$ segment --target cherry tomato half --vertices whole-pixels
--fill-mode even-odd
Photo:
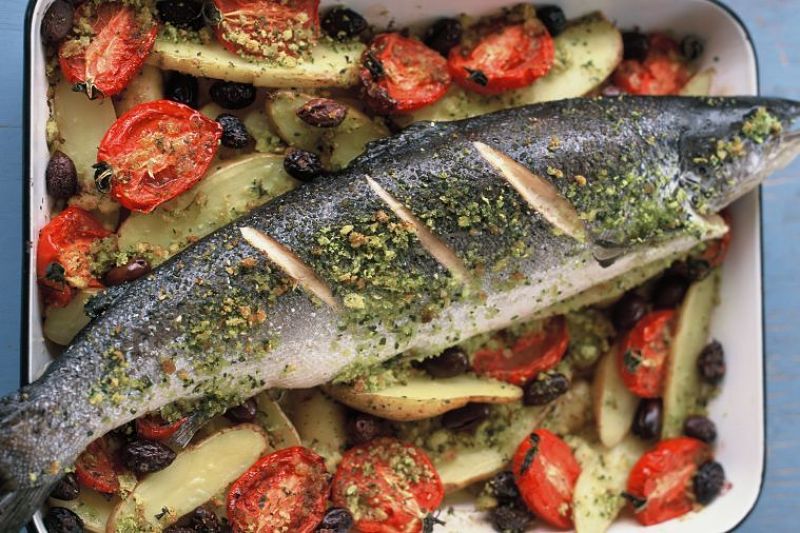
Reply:
[[[172,423],[168,423],[159,414],[150,414],[136,420],[136,429],[138,434],[145,439],[159,441],[167,439],[170,437],[186,422],[187,418],[182,418]]]
[[[628,389],[636,395],[642,398],[656,398],[661,397],[663,390],[667,360],[669,356],[670,344],[674,326],[676,312],[672,310],[661,310],[652,312],[644,316],[625,337],[618,352],[618,368],[622,379]]]
[[[315,43],[319,33],[319,0],[212,0],[218,12],[216,31],[218,40],[230,51],[236,54],[275,59],[282,54],[295,56]]]
[[[537,19],[532,19],[524,23],[506,26],[487,34],[476,45],[469,49],[459,46],[454,47],[449,54],[448,65],[450,73],[455,82],[467,89],[485,95],[496,95],[508,90],[526,87],[542,76],[548,73],[554,62],[555,50],[553,40],[544,25]]]
[[[288,531],[300,533],[313,532],[326,510],[329,488],[329,479],[324,459],[309,449],[301,447],[291,447],[279,450],[262,458],[234,482],[227,495],[227,516],[235,532],[270,533],[277,531]]]
[[[120,2],[97,4],[93,2],[85,2],[75,11],[76,20],[88,19],[92,34],[87,38],[79,35],[62,43],[59,49],[59,62],[62,71],[68,81],[82,88],[91,99],[97,96],[112,96],[120,93],[137,73],[154,46],[157,33],[157,25],[144,10],[140,13]]]
[[[572,503],[574,487],[581,472],[581,468],[568,445],[557,436],[545,429],[537,429],[530,434],[518,447],[512,459],[512,469],[522,498],[530,510],[547,523],[553,526],[566,529],[572,527]]]
[[[80,483],[89,488],[105,494],[115,493],[120,489],[119,472],[108,446],[108,442],[104,436],[91,443],[76,461],[75,466],[76,475]]]
[[[362,533],[416,533],[422,531],[424,518],[441,504],[444,493],[440,478],[427,455],[420,448],[389,438],[379,438],[348,450],[344,455],[338,467],[332,486],[332,500],[335,506],[348,508],[355,518],[356,530]]]
[[[659,442],[654,448],[643,455],[634,466],[629,475],[626,495],[633,509],[636,518],[642,525],[653,525],[683,515],[692,510],[693,502],[691,495],[692,479],[699,466],[711,456],[710,448],[704,443],[696,439],[687,437],[679,437]]]
[[[72,288],[102,287],[101,282],[92,275],[90,264],[89,251],[93,243],[112,234],[106,229],[86,211],[72,205],[57,215],[40,231],[37,248],[37,276],[46,304],[62,307],[68,304],[73,294]]]
[[[519,338],[510,349],[502,349],[484,348],[479,350],[474,354],[473,363],[473,369],[479,374],[487,375],[493,378],[515,384],[520,385],[534,378],[537,374],[551,369],[559,363],[565,354],[569,344],[569,336],[565,319],[559,316],[549,319],[542,330]]]
[[[367,103],[378,113],[387,114],[409,112],[433,103],[443,97],[451,84],[446,61],[442,56],[418,40],[403,36],[398,33],[385,33],[377,36],[363,55],[360,77]]]
[[[133,211],[150,212],[159,205],[179,195],[201,180],[218,149],[222,131],[220,124],[188,106],[168,100],[158,100],[138,105],[118,118],[104,136],[99,146],[97,172],[95,178],[100,188],[104,189],[109,178],[111,196],[125,207]]]
[[[644,61],[628,60],[621,62],[613,76],[614,83],[624,91],[631,94],[646,95],[666,95],[677,94],[689,79],[689,72],[685,62],[681,59],[677,43],[672,38],[660,33],[654,33],[649,36],[649,50]]]

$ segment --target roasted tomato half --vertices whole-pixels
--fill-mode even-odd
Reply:
[[[110,128],[100,142],[95,178],[100,191],[110,191],[112,197],[125,207],[133,211],[148,212],[192,187],[203,177],[218,149],[223,130],[220,124],[188,106],[167,100],[159,100],[138,105],[121,116]]]
[[[455,82],[467,89],[481,94],[490,95],[499,94],[508,90],[526,87],[542,76],[548,73],[554,62],[555,50],[553,40],[544,25],[535,17],[523,23],[502,26],[488,30],[485,35],[472,46],[460,45],[450,50],[448,61],[449,71]]]
[[[676,314],[674,310],[653,311],[644,316],[625,337],[618,353],[618,368],[622,379],[628,389],[636,395],[643,398],[656,398],[662,396],[667,361],[669,356],[670,346],[674,328]]]
[[[105,494],[115,493],[120,489],[119,476],[120,470],[116,463],[110,450],[106,437],[101,437],[91,443],[76,461],[75,466],[76,475],[80,483],[89,488]]]
[[[364,90],[365,99],[373,110],[382,114],[389,114],[409,112],[433,103],[443,97],[451,83],[445,59],[420,41],[397,33],[385,33],[377,36],[362,57],[362,66],[360,77]]]
[[[648,37],[649,44],[648,51],[644,61],[632,59],[622,61],[613,75],[614,84],[627,93],[642,95],[666,95],[677,94],[689,79],[689,72],[685,62],[680,54],[678,44],[668,36],[660,33],[653,33]]]
[[[652,450],[644,454],[633,467],[629,475],[626,497],[631,505],[637,520],[644,525],[651,525],[678,517],[690,511],[693,506],[693,499],[691,494],[692,480],[699,466],[711,456],[710,447],[699,440],[687,437],[679,437],[659,442]]]
[[[169,438],[176,433],[179,428],[186,422],[187,418],[182,418],[174,422],[170,423],[166,421],[158,414],[150,414],[136,420],[136,429],[138,434],[145,439],[158,441],[165,440]]]
[[[152,50],[157,34],[157,25],[147,9],[137,11],[121,2],[97,4],[93,2],[84,2],[75,10],[76,21],[87,20],[89,25],[77,23],[74,37],[63,42],[59,49],[59,61],[62,72],[68,81],[87,93],[90,99],[100,96],[112,96],[120,93],[137,73]]]
[[[545,429],[536,429],[518,447],[512,459],[512,469],[522,498],[531,511],[550,525],[566,529],[572,527],[572,503],[574,488],[581,471],[580,467],[569,446],[557,436]]]
[[[290,447],[275,452],[260,459],[231,486],[227,498],[227,517],[235,532],[260,533],[269,533],[280,531],[307,533],[313,532],[325,513],[329,490],[329,478],[323,458],[307,448],[299,447]]]
[[[89,253],[92,244],[112,234],[86,211],[72,205],[57,215],[40,231],[37,249],[37,277],[45,302],[50,305],[61,307],[67,305],[73,296],[74,288],[102,287],[101,282],[92,274]]]
[[[319,0],[212,0],[217,11],[215,18],[217,39],[231,52],[255,57],[276,59],[283,55],[295,56],[310,48],[316,41],[319,34]]]
[[[547,321],[541,330],[523,336],[516,340],[510,347],[502,346],[498,348],[490,347],[483,348],[474,353],[473,368],[477,373],[487,375],[493,378],[519,385],[533,379],[537,374],[550,370],[560,362],[567,350],[569,343],[569,336],[566,323],[563,317],[556,317]],[[499,340],[500,345],[505,344]]]
[[[422,531],[424,518],[441,504],[444,492],[440,478],[427,455],[420,448],[389,438],[379,438],[353,448],[345,453],[334,477],[331,497],[335,506],[348,508],[355,518],[357,531],[364,533],[416,533]]]

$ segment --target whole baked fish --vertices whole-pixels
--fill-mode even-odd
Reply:
[[[211,410],[233,405],[263,389],[314,386],[409,350],[434,353],[466,338],[536,314],[633,269],[687,252],[702,240],[719,236],[725,227],[714,215],[800,152],[800,136],[789,128],[800,113],[800,103],[762,98],[664,98],[628,97],[616,99],[575,99],[515,109],[458,122],[418,124],[394,137],[375,143],[345,171],[307,184],[208,236],[148,275],[126,286],[111,289],[88,305],[97,316],[39,379],[0,402],[0,479],[9,493],[0,507],[0,528],[7,532],[28,519],[51,486],[92,440],[137,417],[178,400],[199,399]]]

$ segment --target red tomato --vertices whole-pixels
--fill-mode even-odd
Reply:
[[[441,505],[444,493],[440,478],[427,455],[420,448],[389,438],[379,438],[348,450],[339,465],[333,482],[331,498],[335,506],[348,508],[355,518],[356,530],[362,533],[416,533],[422,531],[424,517]]]
[[[542,331],[536,332],[519,338],[510,349],[499,349],[483,348],[474,353],[473,368],[478,374],[484,374],[496,379],[519,385],[534,378],[537,374],[551,369],[559,363],[566,352],[569,342],[569,338],[566,322],[563,317],[554,317],[548,321]]]
[[[548,73],[554,61],[555,51],[553,40],[544,25],[536,18],[525,23],[506,26],[485,36],[472,48],[466,49],[462,46],[457,46],[450,50],[448,62],[449,71],[455,82],[467,89],[485,95],[495,95],[511,89],[526,87],[542,76]]]
[[[647,56],[644,61],[632,60],[625,60],[618,67],[613,76],[614,83],[627,93],[643,95],[664,95],[677,94],[689,79],[689,72],[684,61],[680,57],[677,43],[665,34],[655,33],[649,36],[650,47]]]
[[[65,41],[59,48],[59,61],[62,72],[70,83],[81,86],[90,98],[96,97],[98,92],[102,96],[112,96],[120,93],[137,73],[152,50],[157,34],[157,26],[153,20],[146,20],[132,8],[121,3],[105,3],[98,5],[92,2],[85,2],[75,11],[76,20],[83,18],[88,19],[91,27],[91,34],[88,39],[79,36]]]
[[[148,212],[192,187],[203,177],[218,149],[222,131],[220,124],[188,106],[168,100],[159,100],[140,104],[118,118],[101,140],[98,153],[98,169],[96,180],[100,182],[108,171],[113,173],[110,190],[112,197],[125,207],[133,211]]]
[[[699,465],[709,459],[711,454],[708,445],[696,439],[685,436],[661,441],[650,451],[644,454],[633,467],[629,475],[626,497],[632,504],[636,519],[643,525],[653,525],[682,515],[692,510],[693,502],[691,494],[692,479]]]
[[[115,493],[120,489],[119,473],[108,447],[105,437],[101,437],[91,443],[76,461],[75,466],[76,475],[80,483],[89,488],[105,494]]]
[[[219,14],[216,30],[217,37],[224,47],[233,53],[266,58],[276,58],[281,54],[295,55],[315,42],[319,32],[319,0],[212,0]]]
[[[545,429],[536,429],[518,447],[512,459],[512,469],[523,500],[531,511],[547,523],[555,527],[567,529],[572,527],[572,503],[574,487],[581,472],[581,468],[568,445],[557,436]]]
[[[622,379],[628,389],[636,395],[643,398],[657,398],[662,395],[665,376],[666,364],[669,354],[670,343],[674,325],[676,312],[672,310],[661,310],[652,312],[644,316],[625,337],[618,352],[618,368]]]
[[[187,418],[182,418],[172,423],[167,423],[159,414],[150,414],[136,420],[136,425],[137,433],[146,439],[159,441],[167,439],[171,436],[186,422]]]
[[[102,287],[101,283],[92,274],[89,261],[89,250],[95,241],[109,236],[111,232],[106,229],[86,211],[72,205],[57,215],[40,231],[37,248],[37,277],[46,302],[51,305],[62,307],[69,303],[73,294],[72,287]]]
[[[299,533],[313,532],[326,511],[329,488],[329,480],[324,459],[309,449],[301,447],[289,447],[263,457],[233,483],[227,495],[227,516],[235,532],[266,533],[277,531],[289,531]]]
[[[360,76],[367,102],[378,113],[387,114],[409,112],[433,103],[445,95],[451,83],[446,61],[442,56],[416,39],[405,37],[398,33],[385,33],[377,36],[364,54]]]

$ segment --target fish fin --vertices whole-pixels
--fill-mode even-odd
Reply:
[[[610,266],[620,257],[626,253],[626,249],[622,247],[611,244],[601,243],[597,243],[592,248],[592,253],[594,258],[601,267],[606,268]]]
[[[213,417],[197,412],[189,416],[188,420],[181,425],[175,433],[165,440],[165,444],[180,448],[185,448],[189,443],[196,433],[205,423]]]
[[[89,298],[84,307],[84,311],[87,316],[94,319],[99,316],[121,298],[128,290],[128,285],[124,284],[123,285],[113,286],[106,289]]]
[[[53,484],[49,484],[35,487],[20,489],[0,495],[0,531],[7,531],[12,532],[20,531],[31,519],[34,514],[41,506],[52,489]]]

